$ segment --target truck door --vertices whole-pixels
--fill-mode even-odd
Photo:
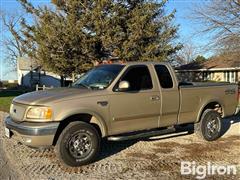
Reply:
[[[180,98],[178,87],[176,80],[172,78],[174,75],[170,73],[169,68],[165,65],[155,65],[155,69],[158,77],[159,83],[160,92],[162,107],[160,112],[159,127],[163,127],[176,124],[177,122],[179,108]]]
[[[159,91],[157,86],[153,84],[151,75],[147,65],[133,65],[128,68],[116,84],[112,94],[110,96],[110,106],[111,128],[113,134],[121,133],[138,130],[149,129],[158,127],[158,121],[160,113],[160,100]],[[131,87],[127,91],[119,92],[117,88],[120,81],[128,81]]]

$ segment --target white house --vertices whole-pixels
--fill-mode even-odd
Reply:
[[[177,68],[176,72],[178,73],[179,77],[180,80],[187,81],[218,81],[236,83],[240,83],[240,60],[238,59],[232,60],[234,59],[221,59],[215,58],[217,59],[212,59],[205,62],[192,62],[190,63]]]
[[[44,85],[48,87],[52,86],[55,87],[60,87],[61,85],[59,76],[52,73],[41,70],[40,66],[38,66],[36,62],[33,60],[29,58],[23,57],[19,57],[17,63],[17,68],[18,84],[23,86],[30,87],[35,87],[36,84],[40,85],[38,86],[42,86]]]

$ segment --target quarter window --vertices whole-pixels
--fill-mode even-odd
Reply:
[[[162,88],[173,88],[173,83],[172,78],[169,71],[166,66],[162,65],[155,65],[155,69],[157,73],[159,81],[160,84]]]

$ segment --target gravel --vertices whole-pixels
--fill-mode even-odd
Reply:
[[[16,171],[12,167],[12,165],[9,160],[6,156],[6,154],[4,150],[4,148],[5,150],[3,141],[4,137],[3,130],[1,129],[3,129],[1,126],[0,133],[0,178],[1,180],[10,179],[20,179],[20,177]],[[2,118],[2,117],[6,115],[7,114],[1,113],[0,114],[0,123]]]
[[[163,136],[159,136],[146,139],[141,139],[119,142],[111,142],[103,141],[103,145],[101,153],[97,161],[91,164],[77,168],[64,168],[55,156],[53,149],[38,150],[29,148],[20,144],[15,139],[8,139],[3,136],[3,127],[0,128],[0,169],[0,179],[89,179],[165,179],[191,179],[195,177],[191,176],[181,176],[180,171],[180,165],[181,161],[195,161],[197,164],[206,165],[210,160],[212,164],[221,165],[237,165],[238,171],[237,175],[219,176],[208,176],[209,179],[240,179],[240,116],[225,119],[223,135],[219,140],[212,142],[206,142],[197,137],[196,135],[191,133],[192,127],[190,126],[178,129],[178,132]],[[0,122],[6,114],[0,113]]]

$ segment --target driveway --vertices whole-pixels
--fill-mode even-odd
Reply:
[[[195,177],[191,175],[181,176],[180,171],[180,167],[181,161],[195,161],[196,164],[205,165],[209,162],[216,165],[237,165],[237,175],[213,176],[208,176],[209,179],[240,179],[240,116],[224,119],[223,135],[219,140],[212,142],[207,142],[202,140],[192,133],[192,126],[188,126],[178,129],[178,132],[162,136],[121,142],[103,142],[102,153],[95,163],[77,168],[66,168],[62,166],[55,156],[53,149],[41,150],[31,149],[20,144],[13,139],[8,139],[3,136],[3,127],[0,128],[1,141],[0,152],[0,174],[0,179],[14,178],[23,179],[165,179],[191,179]],[[1,121],[6,114],[0,113],[0,119]]]
[[[1,126],[0,131],[0,179],[4,180],[5,179],[19,179],[20,177],[16,171],[15,171],[8,158],[7,157],[7,156],[4,150],[6,148],[3,148],[3,140],[4,138],[3,129]],[[1,122],[3,115],[2,111],[0,114],[0,122]]]

